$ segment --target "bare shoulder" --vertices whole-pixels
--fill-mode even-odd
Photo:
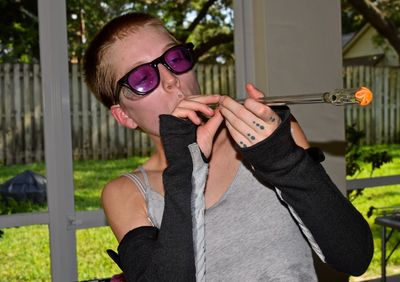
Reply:
[[[102,205],[106,215],[108,223],[112,229],[118,241],[120,241],[126,233],[132,229],[142,226],[147,226],[151,225],[147,218],[147,210],[145,201],[139,189],[133,181],[123,175],[107,183],[102,191],[101,199],[102,201]]]

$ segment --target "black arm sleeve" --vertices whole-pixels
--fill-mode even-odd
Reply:
[[[340,192],[325,171],[319,162],[321,156],[315,156],[315,152],[308,152],[295,144],[290,132],[290,111],[286,106],[273,109],[280,115],[282,122],[275,132],[265,140],[251,147],[241,148],[245,161],[249,162],[253,168],[255,176],[266,185],[276,188],[278,193],[285,203],[295,212],[312,235],[322,252],[326,262],[337,270],[353,275],[360,275],[365,272],[372,258],[373,252],[373,244],[372,235],[368,224],[362,216]]]
[[[196,126],[190,122],[166,115],[160,115],[160,133],[168,163],[167,167],[163,174],[163,181],[165,192],[165,206],[161,225],[159,230],[154,227],[139,227],[127,233],[121,241],[118,248],[119,258],[114,258],[122,269],[126,278],[130,281],[195,281],[195,271],[191,208],[192,176],[193,164],[188,146],[196,141]]]

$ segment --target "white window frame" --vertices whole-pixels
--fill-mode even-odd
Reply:
[[[48,208],[48,212],[21,213],[17,214],[0,216],[0,228],[7,228],[40,224],[49,225],[51,265],[51,276],[53,281],[77,281],[76,230],[81,229],[105,226],[107,225],[103,210],[75,212],[74,200],[73,170],[70,115],[69,83],[66,17],[66,5],[65,0],[38,0],[40,48],[44,117],[44,129]],[[255,76],[254,63],[257,59],[253,53],[254,45],[253,39],[255,26],[251,22],[251,17],[253,1],[235,0],[234,5],[235,15],[235,45],[237,76],[237,89],[244,89],[244,81],[253,81]],[[355,180],[347,181],[348,190],[360,187],[368,187],[376,185],[400,184],[400,176],[393,176],[376,179]]]
[[[45,224],[49,225],[51,270],[52,281],[77,281],[76,230],[107,225],[103,210],[75,212],[74,199],[73,170],[71,133],[70,114],[67,29],[66,8],[66,0],[38,0],[40,60],[42,85],[45,151],[47,187],[47,194],[48,212],[34,212],[0,216],[0,228],[7,228],[40,224]]]

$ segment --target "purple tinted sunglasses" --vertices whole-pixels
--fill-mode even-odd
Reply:
[[[192,52],[194,46],[191,42],[186,44],[174,46],[165,51],[162,55],[151,62],[140,65],[132,69],[117,82],[117,87],[116,96],[118,101],[120,91],[123,86],[126,87],[136,94],[142,96],[147,95],[157,88],[160,82],[160,74],[157,66],[161,63],[164,66],[171,72],[178,75],[186,72],[192,69],[194,65],[193,53]]]

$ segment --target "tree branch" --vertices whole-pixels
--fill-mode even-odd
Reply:
[[[233,41],[233,33],[228,33],[230,34],[224,33],[220,33],[210,38],[205,42],[198,45],[196,47],[194,50],[194,55],[196,59],[197,59],[210,50],[212,47],[217,46],[223,44],[229,43]]]
[[[197,15],[195,19],[194,19],[186,30],[185,33],[186,34],[184,39],[183,42],[187,40],[188,37],[193,31],[196,27],[207,14],[209,9],[217,0],[208,0],[203,6]]]
[[[400,58],[400,37],[397,29],[395,24],[391,20],[384,16],[380,10],[368,0],[347,0],[354,8],[360,12],[363,16],[382,36],[386,38],[396,51]]]

